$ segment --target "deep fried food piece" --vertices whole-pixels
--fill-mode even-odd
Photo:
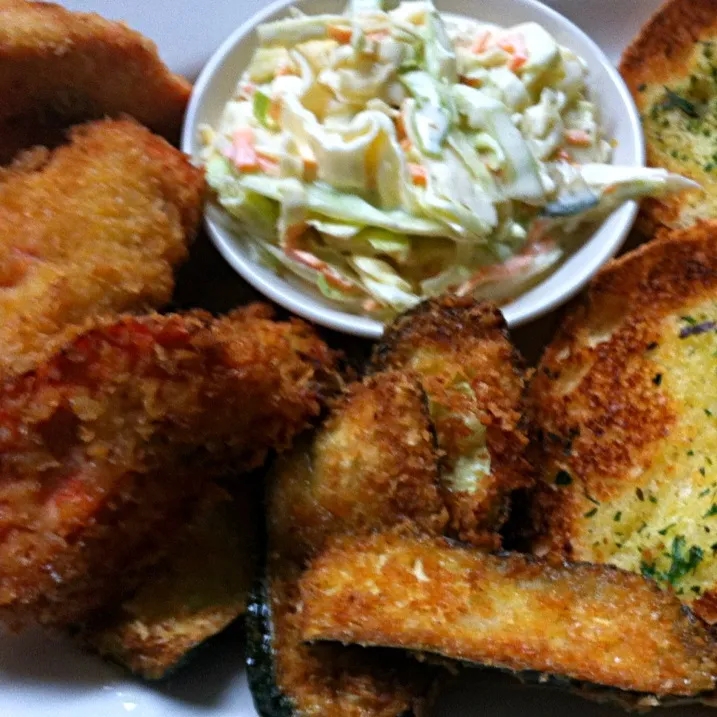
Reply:
[[[116,661],[147,680],[163,678],[185,660],[196,647],[225,628],[245,611],[256,562],[258,507],[251,481],[242,481],[233,486],[232,494],[210,483],[200,497],[189,524],[182,528],[178,537],[167,549],[167,556],[152,569],[137,591],[109,614],[83,630],[80,639],[104,656]]]
[[[652,576],[675,589],[679,597],[709,621],[717,621],[717,536],[717,223],[708,223],[660,239],[608,265],[593,282],[584,302],[569,315],[557,337],[546,350],[531,387],[536,419],[542,434],[542,479],[534,510],[541,534],[540,550],[551,550],[570,559],[604,562]]]
[[[273,547],[284,556],[291,556],[301,562],[321,547],[327,535],[348,531],[360,533],[406,525],[431,534],[441,534],[447,522],[447,514],[439,488],[439,474],[433,434],[423,391],[415,378],[405,372],[389,371],[352,384],[334,404],[330,416],[315,434],[310,445],[279,458],[273,474],[269,520]]]
[[[639,693],[692,696],[713,690],[716,684],[717,646],[706,625],[687,613],[674,595],[660,590],[651,580],[607,566],[547,562],[515,553],[491,555],[442,540],[378,534],[363,539],[345,538],[335,541],[306,571],[300,583],[302,611],[298,618],[305,640],[329,640],[436,653],[444,657],[511,670],[537,672],[590,683]]]
[[[193,167],[181,153],[131,120],[96,122],[74,130],[71,144],[52,153],[40,149],[22,158],[10,168],[0,172],[0,376],[26,371],[52,352],[53,340],[66,325],[79,324],[86,318],[107,311],[139,311],[168,302],[174,285],[173,268],[187,256],[187,243],[195,231],[200,217],[204,183],[201,171]]]
[[[399,317],[387,330],[374,355],[373,362],[376,367],[407,368],[417,373],[428,396],[431,416],[436,428],[439,447],[446,453],[441,478],[451,518],[450,527],[453,534],[471,543],[493,547],[500,545],[499,530],[507,518],[511,492],[532,484],[532,472],[523,455],[527,445],[523,399],[525,384],[520,358],[508,340],[504,319],[496,307],[467,298],[446,297],[428,301]]]
[[[717,218],[717,179],[714,140],[717,124],[713,108],[717,95],[717,85],[714,80],[717,69],[717,0],[669,0],[659,9],[624,53],[620,70],[640,111],[646,140],[647,160],[650,166],[663,167],[699,182],[705,191],[695,190],[644,200],[640,215],[640,226],[649,236],[659,227],[686,228],[697,220]]]
[[[118,591],[133,588],[123,570],[156,558],[156,543],[170,537],[172,527],[185,519],[188,506],[210,477],[259,466],[271,448],[284,449],[320,410],[322,396],[333,376],[333,354],[303,322],[276,323],[266,319],[266,310],[247,310],[216,320],[201,311],[185,315],[130,317],[96,323],[35,370],[6,382],[0,388],[0,617],[15,627],[35,617],[40,623],[59,625],[80,621]]]
[[[21,131],[28,126],[40,129],[66,128],[79,122],[126,114],[172,141],[177,141],[191,86],[185,79],[170,72],[158,56],[155,44],[122,23],[107,20],[93,13],[72,12],[52,3],[16,1],[0,3],[0,96],[4,97],[0,110],[0,153],[7,158],[26,141],[24,147],[37,143],[30,134]]]
[[[249,677],[258,711],[269,714],[277,700],[291,704],[295,714],[353,717],[393,717],[406,714],[426,693],[433,679],[394,656],[387,660],[360,651],[331,647],[311,648],[302,644],[297,622],[298,579],[308,559],[319,551],[329,535],[346,532],[361,533],[384,529],[441,534],[448,517],[439,491],[437,457],[424,395],[415,378],[403,372],[385,372],[350,387],[333,408],[333,413],[312,440],[279,458],[271,474],[268,513],[269,551],[263,588],[247,618],[249,635]]]

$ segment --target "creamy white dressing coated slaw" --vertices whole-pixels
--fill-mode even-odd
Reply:
[[[202,127],[207,178],[222,206],[237,220],[242,238],[250,242],[258,260],[280,272],[289,272],[346,310],[386,319],[426,298],[448,291],[501,301],[513,298],[554,269],[573,247],[570,240],[580,226],[600,220],[625,200],[683,189],[693,183],[663,170],[609,165],[611,148],[601,129],[598,109],[588,95],[585,63],[534,22],[508,28],[462,19],[442,18],[431,2],[405,2],[386,12],[376,0],[356,0],[343,15],[294,16],[258,27],[259,45],[216,129]]]

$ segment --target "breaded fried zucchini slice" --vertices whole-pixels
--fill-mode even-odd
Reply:
[[[550,550],[569,559],[606,563],[650,576],[674,589],[683,602],[694,604],[695,611],[710,622],[717,621],[717,224],[710,223],[670,235],[608,265],[593,283],[583,303],[569,316],[541,361],[531,388],[535,419],[542,435],[541,480],[534,513],[541,534],[538,550]]]
[[[674,596],[659,589],[651,580],[612,567],[584,564],[548,563],[540,559],[515,553],[488,554],[441,539],[376,534],[365,538],[343,537],[336,540],[313,562],[300,582],[302,609],[299,619],[303,638],[309,641],[335,641],[434,653],[447,658],[520,672],[529,671],[646,695],[694,696],[715,688],[717,647],[706,625],[689,613]]]
[[[243,481],[232,487],[232,494],[214,484],[210,484],[199,499],[193,518],[170,548],[166,557],[152,571],[134,594],[96,624],[88,626],[80,633],[82,642],[145,679],[160,679],[179,666],[196,647],[221,631],[245,612],[254,574],[257,552],[257,502],[254,487]]]
[[[474,544],[495,547],[500,545],[499,530],[507,518],[511,492],[531,484],[532,473],[524,455],[527,442],[525,426],[523,397],[525,386],[521,360],[507,338],[505,321],[496,306],[477,303],[470,298],[446,297],[428,301],[399,317],[387,330],[373,357],[374,368],[407,368],[417,373],[428,396],[431,416],[436,428],[439,446],[445,455],[441,479],[450,513],[450,529],[453,535]]]
[[[648,166],[662,167],[695,180],[704,188],[658,198],[647,199],[643,202],[640,215],[641,228],[650,234],[660,227],[686,228],[699,219],[717,218],[717,168],[715,140],[717,133],[717,2],[713,0],[669,0],[659,9],[624,53],[620,69],[640,112],[646,140]]]
[[[262,717],[278,717],[312,715],[351,717],[394,717],[411,713],[431,683],[413,664],[334,646],[312,648],[302,643],[297,624],[298,580],[307,562],[332,534],[388,529],[442,533],[448,518],[439,490],[437,456],[424,394],[415,378],[403,372],[385,372],[349,387],[317,434],[277,460],[270,475],[267,518],[269,546],[265,576],[253,596],[247,616],[248,642],[247,670],[255,705]]]

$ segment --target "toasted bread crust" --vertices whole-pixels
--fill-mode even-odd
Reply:
[[[717,217],[717,180],[711,167],[713,154],[717,149],[711,138],[714,127],[706,124],[712,111],[705,107],[706,120],[702,119],[699,124],[679,110],[663,111],[666,87],[698,103],[717,96],[711,49],[705,44],[717,39],[717,0],[668,0],[644,27],[624,53],[620,66],[620,71],[630,90],[641,114],[646,137],[648,165],[663,167],[695,179],[705,188],[707,195],[694,190],[662,198],[646,199],[642,205],[638,225],[649,236],[661,227],[676,228],[687,227],[697,220]]]
[[[541,477],[534,512],[540,534],[539,547],[572,559],[613,563],[626,568],[665,576],[666,581],[683,589],[685,601],[691,601],[704,590],[712,591],[712,566],[709,487],[716,478],[710,468],[714,423],[712,412],[715,371],[713,317],[717,319],[717,223],[706,223],[662,237],[605,267],[593,282],[583,302],[572,311],[542,358],[531,387],[531,404],[542,441]],[[688,548],[701,565],[685,566]],[[663,554],[672,554],[672,567]]]

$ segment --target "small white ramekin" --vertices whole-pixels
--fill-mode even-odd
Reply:
[[[506,26],[528,21],[538,22],[561,43],[581,56],[588,64],[590,89],[601,111],[602,122],[608,136],[617,140],[613,161],[617,164],[640,166],[644,165],[644,142],[638,113],[627,89],[616,70],[601,50],[583,31],[557,12],[535,0],[481,0],[470,5],[474,18]],[[342,12],[346,0],[276,0],[234,31],[209,60],[196,82],[186,115],[182,138],[182,149],[198,162],[201,148],[198,126],[205,123],[216,126],[224,106],[234,93],[236,85],[256,46],[255,30],[258,24],[284,17],[289,7],[296,5],[307,13]],[[341,311],[317,293],[289,277],[280,277],[251,259],[247,246],[231,227],[220,207],[211,201],[206,207],[205,220],[209,234],[223,256],[244,279],[272,300],[299,315],[326,327],[368,338],[379,338],[383,331],[383,324],[375,320]],[[629,202],[614,212],[558,269],[539,284],[502,308],[509,326],[517,326],[543,315],[573,297],[611,256],[617,252],[628,233],[636,216],[637,205]],[[455,15],[465,15],[469,6],[462,0],[439,0],[439,11]]]

